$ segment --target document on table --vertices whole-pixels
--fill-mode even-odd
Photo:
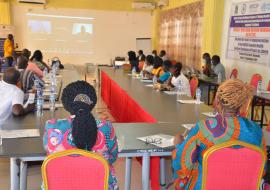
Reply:
[[[212,118],[217,116],[217,113],[209,112],[205,112],[201,114],[204,115],[208,117],[211,117]]]
[[[44,103],[43,108],[43,109],[47,110],[50,109],[50,103]],[[55,106],[55,108],[62,108],[63,106],[64,105],[60,103],[56,103]]]
[[[177,102],[184,104],[197,104],[196,100],[178,100]],[[203,102],[200,102],[201,105]]]
[[[174,146],[173,140],[174,142],[174,137],[170,135],[162,134],[158,134],[156,135],[148,136],[137,138],[137,139],[149,144],[153,144],[154,145],[162,148],[166,148],[169,147]]]
[[[39,129],[23,129],[19,130],[0,130],[0,135],[2,139],[18,138],[33,137],[38,137],[40,136],[40,132]]]
[[[146,83],[152,83],[153,81],[149,79],[142,79],[141,82]]]
[[[45,92],[45,90],[43,94],[45,96],[50,96],[51,92],[47,92],[49,91]],[[57,95],[59,93],[54,93],[54,95]]]
[[[270,91],[260,91],[260,93],[265,94],[270,94]]]
[[[165,94],[170,95],[176,95],[178,93],[175,91],[164,91]]]
[[[154,85],[152,84],[148,84],[150,85],[144,85],[147,87],[154,87]]]
[[[183,127],[189,130],[190,130],[196,125],[194,124],[182,124]]]

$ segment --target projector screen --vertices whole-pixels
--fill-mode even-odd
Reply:
[[[114,11],[104,11],[81,9],[49,8],[44,9],[40,7],[34,7],[30,5],[12,5],[13,22],[15,27],[15,32],[14,37],[19,46],[19,50],[26,48],[32,51],[39,49],[44,53],[44,62],[56,56],[59,57],[62,63],[83,64],[87,63],[102,64],[110,64],[112,60],[117,56],[127,56],[128,50],[136,50],[136,38],[151,38],[152,24],[152,16],[150,12],[136,12]]]
[[[65,54],[77,56],[78,55],[89,55],[93,54],[93,38],[94,34],[93,29],[93,24],[90,22],[95,19],[91,17],[60,16],[59,15],[43,14],[37,14],[27,13],[27,32],[28,38],[31,38],[34,46],[39,47],[44,53],[59,54]]]

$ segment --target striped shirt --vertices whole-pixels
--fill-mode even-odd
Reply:
[[[33,88],[34,84],[34,81],[37,80],[38,80],[41,87],[43,87],[45,85],[43,80],[38,77],[33,71],[29,70],[24,70],[20,71],[21,73],[21,80],[22,88],[25,93]]]

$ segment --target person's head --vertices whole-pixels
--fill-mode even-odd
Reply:
[[[152,53],[152,55],[157,56],[157,50],[153,50]]]
[[[84,81],[78,81],[68,84],[63,91],[61,99],[65,110],[66,110],[72,115],[76,115],[72,122],[72,136],[75,144],[77,148],[82,149],[92,150],[92,149],[96,142],[97,136],[97,126],[96,121],[91,112],[94,107],[95,107],[97,100],[96,92],[93,86],[88,83]]]
[[[202,57],[204,61],[205,64],[211,63],[211,58],[209,53],[204,53]]]
[[[165,50],[161,50],[160,53],[160,57],[162,57],[166,55],[166,51]]]
[[[10,68],[8,68],[5,72],[3,77],[3,81],[9,84],[16,85],[18,85],[20,81],[20,72],[14,68],[12,67]]]
[[[12,34],[8,34],[7,38],[12,41],[14,38]]]
[[[156,56],[158,57],[155,57],[153,62],[154,66],[154,69],[156,69],[162,66],[163,62],[163,61],[160,57]]]
[[[154,61],[154,57],[152,55],[148,55],[146,58],[146,63],[148,66],[153,65]]]
[[[28,65],[28,59],[24,56],[22,55],[17,58],[17,63],[18,69],[26,69]]]
[[[253,95],[253,91],[254,91],[253,87],[249,85],[238,79],[229,79],[220,85],[217,91],[215,102],[215,106],[217,110],[221,115],[226,116],[235,116],[239,114],[244,109],[246,109],[249,102]]]
[[[36,50],[33,54],[32,58],[31,56],[31,61],[36,60],[37,61],[41,61],[39,62],[43,61],[43,56],[41,51],[40,50]]]
[[[80,29],[80,32],[84,34],[85,32],[86,34],[86,29],[84,25],[82,25]]]
[[[129,61],[132,61],[137,60],[136,53],[133,51],[129,51],[128,53]]]
[[[170,68],[172,69],[170,70],[174,77],[175,76],[176,77],[180,75],[182,70],[182,63],[180,62],[178,62]]]
[[[212,62],[214,66],[215,66],[220,63],[220,57],[218,55],[214,55],[212,58]]]
[[[170,71],[170,69],[172,65],[171,61],[167,60],[163,62],[163,66],[162,67],[164,72],[166,72]]]
[[[27,49],[23,49],[22,51],[22,55],[29,59],[31,55],[31,51],[30,51]]]
[[[138,53],[139,55],[143,55],[143,50],[139,50]]]

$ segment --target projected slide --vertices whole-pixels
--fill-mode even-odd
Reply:
[[[32,46],[42,50],[45,53],[54,55],[67,54],[72,56],[81,55],[89,56],[89,55],[93,54],[93,42],[94,30],[92,20],[93,22],[93,18],[87,17],[65,16],[44,14],[39,14],[27,13],[27,19],[28,38],[33,42]]]

